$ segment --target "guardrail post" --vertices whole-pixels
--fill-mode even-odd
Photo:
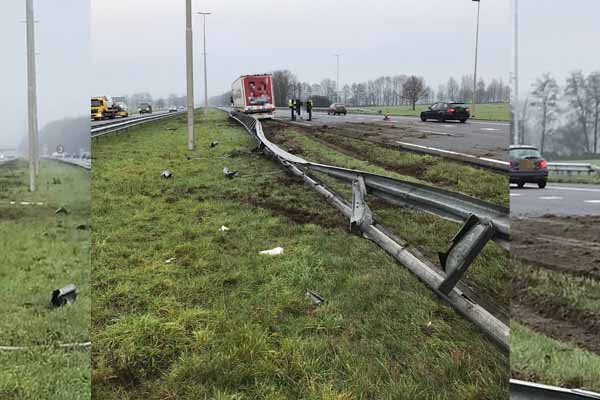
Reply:
[[[495,233],[495,226],[489,221],[482,221],[476,215],[471,215],[467,221],[452,240],[452,244],[449,250],[445,253],[439,253],[440,262],[442,267],[446,273],[446,277],[439,287],[439,291],[448,295],[462,277],[467,271],[473,261],[481,251],[489,240],[491,240]]]
[[[366,202],[366,197],[367,191],[363,176],[358,176],[358,178],[352,182],[352,213],[350,219],[350,230],[356,233],[360,233],[363,226],[368,226],[372,225],[373,221],[372,213]]]

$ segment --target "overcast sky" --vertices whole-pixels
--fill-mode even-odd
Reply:
[[[557,80],[560,86],[564,86],[566,76],[572,71],[580,69],[587,73],[600,69],[600,55],[598,43],[600,39],[600,0],[569,0],[568,2],[556,0],[543,0],[543,8],[540,0],[519,0],[519,63],[520,95],[524,95],[531,91],[531,86],[535,79],[546,72],[551,73]]]
[[[414,74],[423,76],[434,90],[450,76],[459,77],[473,72],[475,36],[476,3],[471,0],[381,0],[374,2],[359,0],[285,0],[212,0],[194,1],[193,10],[214,12],[207,20],[209,95],[221,94],[229,89],[232,81],[242,74],[262,73],[278,69],[291,69],[302,81],[319,82],[325,78],[335,79],[336,63],[334,52],[342,52],[340,83],[373,79],[383,75]],[[147,91],[157,97],[185,93],[185,0],[103,0],[93,2],[92,9],[93,76],[92,85],[94,93],[116,96],[129,93]],[[481,7],[479,74],[482,78],[501,77],[508,83],[510,59],[511,0],[484,1]],[[196,99],[202,97],[202,16],[195,15],[194,19],[196,90]]]
[[[40,128],[50,121],[66,117],[89,116],[89,84],[90,78],[89,0],[34,0],[35,18],[40,21],[36,25],[36,45],[38,54],[38,103]],[[2,130],[0,134],[0,147],[13,147],[18,144],[27,128],[26,25],[20,21],[25,21],[25,0],[2,0],[2,10],[0,14],[0,42],[2,46],[2,62],[0,68],[0,102]]]

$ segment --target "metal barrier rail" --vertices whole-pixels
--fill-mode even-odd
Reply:
[[[570,174],[575,173],[586,173],[590,175],[595,173],[596,174],[600,174],[600,167],[596,167],[589,163],[570,163],[552,162],[548,162],[548,169],[550,172]]]
[[[600,393],[593,392],[579,389],[568,389],[513,379],[510,379],[510,400],[591,400],[593,399],[600,400]]]
[[[270,154],[292,173],[300,177],[312,188],[350,219],[350,226],[375,242],[426,284],[441,298],[476,325],[505,351],[509,350],[509,328],[507,324],[469,297],[457,286],[458,282],[481,249],[497,230],[493,223],[486,219],[490,212],[506,211],[506,215],[502,216],[508,223],[508,210],[494,205],[478,208],[489,212],[480,218],[472,214],[453,240],[452,248],[440,257],[446,272],[441,271],[425,261],[421,260],[409,250],[407,244],[394,237],[380,224],[376,221],[366,202],[367,186],[373,194],[377,189],[383,192],[389,189],[388,197],[402,202],[407,201],[430,212],[444,208],[440,198],[428,199],[424,185],[419,185],[407,190],[395,190],[391,183],[405,184],[406,182],[362,172],[308,162],[283,150],[269,141],[264,135],[260,121],[245,114],[233,112],[229,116],[240,123],[257,142],[260,148]],[[311,170],[317,170],[351,183],[353,192],[352,205],[347,202],[315,177],[309,174]],[[452,210],[453,215],[462,215],[456,212],[470,202],[463,201],[469,197],[461,195],[454,199],[462,198],[463,202],[454,203],[446,210]],[[475,208],[484,204],[478,200],[470,203]],[[433,191],[439,196],[443,191],[437,189]],[[445,200],[452,197],[449,191]]]
[[[91,160],[85,160],[73,158],[50,157],[42,157],[43,159],[55,161],[71,165],[77,166],[83,168],[87,170],[91,170]]]
[[[165,119],[171,117],[187,114],[187,111],[181,111],[183,112],[168,113],[137,118],[124,121],[116,121],[113,123],[105,124],[95,127],[91,127],[91,137],[93,138],[98,137],[125,129],[142,124],[153,121]]]

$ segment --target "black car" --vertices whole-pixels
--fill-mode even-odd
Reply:
[[[536,183],[541,190],[546,186],[548,175],[548,166],[547,162],[542,156],[536,147],[528,145],[512,145],[509,149],[509,179],[510,183],[517,184],[520,189],[527,183]]]
[[[148,103],[142,103],[138,105],[138,110],[140,114],[148,113],[152,113],[152,106]]]
[[[424,122],[429,119],[434,119],[443,122],[450,120],[457,120],[464,124],[470,116],[470,109],[463,103],[459,103],[453,102],[449,103],[445,102],[439,102],[434,104],[420,114],[420,119]]]

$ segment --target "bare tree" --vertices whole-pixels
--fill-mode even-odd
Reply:
[[[412,75],[406,81],[403,86],[403,97],[410,102],[412,106],[412,110],[415,110],[416,103],[428,94],[424,79],[423,78]]]
[[[446,85],[446,95],[448,96],[448,100],[451,101],[455,101],[458,96],[458,92],[460,89],[458,85],[458,83],[455,78],[450,77],[447,84]]]
[[[587,78],[587,88],[588,96],[591,102],[591,115],[593,126],[593,137],[594,141],[593,146],[595,155],[598,152],[598,131],[600,119],[600,71],[596,71],[591,73]]]
[[[296,90],[297,78],[291,71],[287,70],[277,70],[272,73],[273,79],[273,86],[275,101],[275,106],[287,106],[287,100],[291,98],[295,94]]]
[[[540,152],[544,153],[544,148],[546,136],[551,130],[551,124],[555,121],[556,117],[557,101],[559,92],[559,88],[554,78],[548,73],[544,73],[542,77],[537,79],[533,86],[532,95],[536,100],[530,104],[539,110],[539,116],[541,124],[540,139]]]
[[[586,81],[582,72],[580,71],[576,71],[571,73],[566,82],[565,93],[569,99],[569,103],[573,109],[576,121],[579,123],[583,137],[583,143],[587,152],[591,152],[588,130],[589,104],[588,103],[586,87]]]

